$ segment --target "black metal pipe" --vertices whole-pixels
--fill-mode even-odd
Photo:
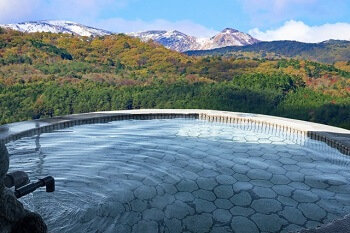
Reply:
[[[41,187],[47,186],[46,187],[46,192],[54,192],[55,190],[55,181],[53,177],[51,176],[49,176],[42,179],[39,179],[39,181],[32,183],[15,190],[14,193],[14,195],[18,198],[22,197],[32,192]]]
[[[27,174],[28,173],[26,173],[22,171],[16,171],[6,174],[6,175],[4,179],[5,186],[8,188],[15,186],[15,189],[17,189],[25,185],[29,184],[30,180]]]

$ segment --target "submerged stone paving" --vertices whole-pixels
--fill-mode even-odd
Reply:
[[[322,143],[307,139],[297,144],[289,137],[261,132],[249,126],[212,123],[195,120],[177,120],[120,121],[103,124],[77,126],[47,134],[21,139],[7,145],[11,155],[11,170],[26,169],[33,176],[53,175],[56,179],[57,191],[52,195],[42,192],[24,198],[25,203],[43,216],[47,222],[51,232],[175,232],[253,232],[286,232],[318,226],[348,214],[350,210],[350,159]]]

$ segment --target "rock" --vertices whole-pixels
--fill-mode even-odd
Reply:
[[[47,227],[42,218],[39,214],[33,213],[29,213],[25,215],[25,217],[20,220],[13,225],[11,229],[11,233],[17,232],[20,233],[46,233],[47,231]]]
[[[40,215],[25,210],[21,202],[19,202],[11,190],[6,188],[4,185],[4,178],[8,171],[9,167],[9,158],[7,149],[4,144],[0,144],[0,229],[2,233],[45,233],[47,232],[47,227]]]
[[[3,180],[3,179],[7,173],[9,168],[9,158],[7,149],[5,145],[0,143],[0,176],[0,182],[4,181]]]

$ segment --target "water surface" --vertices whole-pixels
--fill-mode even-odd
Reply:
[[[23,170],[29,173],[32,181],[51,174],[56,180],[56,192],[52,194],[46,193],[43,188],[21,199],[28,208],[41,214],[47,222],[50,232],[236,232],[285,232],[314,227],[321,225],[350,213],[350,157],[341,154],[323,143],[293,135],[280,133],[266,127],[262,130],[254,126],[234,125],[214,123],[191,119],[133,120],[117,121],[104,124],[82,125],[26,138],[7,144],[11,156],[10,170]]]

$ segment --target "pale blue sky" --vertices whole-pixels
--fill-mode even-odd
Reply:
[[[295,38],[299,40],[312,41],[316,39],[314,34],[319,34],[320,37],[330,37],[335,38],[350,39],[350,0],[344,0],[169,0],[45,0],[0,0],[0,23],[14,23],[32,20],[68,20],[117,32],[141,31],[154,29],[175,30],[182,31],[190,35],[201,36],[210,36],[227,27],[234,28],[244,32],[248,32],[254,36],[268,40],[275,39],[291,39]]]

